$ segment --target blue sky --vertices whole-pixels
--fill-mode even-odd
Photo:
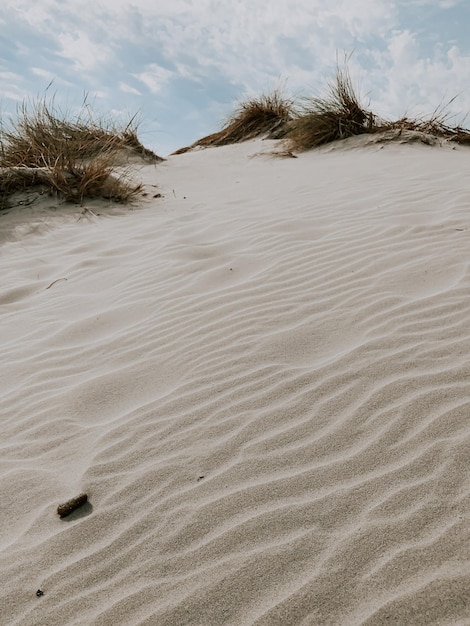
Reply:
[[[293,95],[320,95],[334,74],[337,59],[353,51],[348,67],[363,99],[377,114],[390,117],[431,113],[439,104],[459,95],[450,107],[458,124],[470,109],[470,0],[268,0],[132,0],[0,0],[0,110],[6,118],[25,100],[51,94],[65,110],[80,106],[85,95],[96,114],[124,119],[137,112],[141,120],[140,135],[144,143],[162,156],[220,128],[222,121],[244,97],[269,91],[280,86]]]

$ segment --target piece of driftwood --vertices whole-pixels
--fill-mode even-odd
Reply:
[[[79,507],[87,502],[88,498],[87,494],[80,494],[78,497],[73,498],[62,504],[57,507],[57,512],[61,519],[62,518],[66,517],[75,511]]]

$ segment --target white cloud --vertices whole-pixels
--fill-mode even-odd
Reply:
[[[217,69],[229,82],[254,85],[268,75],[272,77],[284,71],[283,44],[287,39],[295,40],[304,57],[304,69],[310,64],[313,74],[321,64],[331,64],[337,49],[354,47],[355,42],[384,32],[395,23],[396,4],[395,0],[331,0],[327,3],[322,0],[298,0],[294,3],[288,3],[283,0],[271,0],[268,6],[259,0],[174,0],[170,2],[155,2],[148,0],[103,0],[99,3],[89,0],[84,0],[79,4],[54,0],[38,0],[32,6],[29,0],[1,0],[18,13],[39,31],[44,33],[59,46],[59,55],[72,61],[77,72],[88,72],[107,62],[112,62],[111,50],[134,45],[154,50],[159,62],[164,58],[167,66],[184,68],[189,62],[192,66],[182,74],[194,78],[202,78]],[[140,72],[150,89],[156,90],[157,85],[152,79],[153,69]],[[61,28],[50,28],[58,23]]]
[[[387,117],[395,117],[405,114],[412,116],[430,115],[437,107],[447,104],[454,96],[458,97],[449,105],[449,112],[462,116],[464,112],[470,110],[470,92],[466,85],[470,85],[470,56],[461,53],[458,47],[454,46],[447,49],[442,44],[437,44],[428,56],[422,56],[417,35],[408,30],[393,32],[389,39],[387,49],[380,55],[376,57],[376,66],[368,75],[369,84],[373,105],[377,112]]]
[[[6,99],[11,100],[15,102],[19,102],[24,100],[24,95],[18,91],[10,90],[7,88],[0,87],[0,99]]]
[[[22,76],[16,73],[8,71],[1,71],[0,69],[0,80],[5,81],[19,82],[22,80]]]
[[[401,0],[404,5],[405,1],[408,5],[420,7],[428,6],[431,8],[446,9],[455,7],[462,3],[462,0]]]
[[[25,70],[18,85],[31,85],[31,77],[46,78],[41,70],[73,83],[71,90],[94,93],[104,106],[138,106],[164,125],[165,120],[171,124],[178,106],[178,120],[198,116],[204,126],[211,115],[217,115],[214,125],[229,112],[230,98],[266,91],[286,83],[289,91],[302,94],[318,93],[333,76],[336,59],[341,62],[344,51],[355,51],[350,63],[351,75],[361,81],[360,92],[370,94],[372,109],[391,117],[416,108],[423,112],[431,110],[448,94],[449,98],[470,82],[468,43],[464,36],[464,27],[455,27],[459,7],[464,18],[469,0],[297,0],[291,3],[280,0],[224,0],[83,0],[79,3],[61,0],[2,0],[2,18],[9,24],[16,20],[13,31],[23,33],[14,43],[16,55],[7,69],[24,66]],[[464,92],[455,106],[470,108],[468,93]],[[16,93],[14,81],[3,82],[3,92]],[[194,119],[191,128],[200,127]],[[149,93],[159,95],[153,100]]]
[[[55,79],[55,75],[51,72],[42,68],[32,67],[31,72],[37,76],[44,78],[47,80],[51,81]]]
[[[167,58],[174,62],[181,61],[183,54],[190,57],[205,74],[213,67],[224,73],[228,80],[243,84],[256,84],[268,75],[272,77],[283,71],[282,44],[287,39],[294,40],[303,51],[304,67],[310,65],[313,74],[316,67],[334,62],[335,53],[337,49],[354,47],[356,37],[365,38],[387,30],[394,21],[395,2],[376,0],[363,0],[352,3],[348,0],[330,0],[329,4],[320,0],[299,0],[295,3],[287,3],[283,0],[271,0],[268,11],[264,2],[240,1],[200,0],[196,3],[188,3],[186,13],[181,13],[179,5],[168,4],[165,10],[165,27],[158,35]]]
[[[88,72],[101,67],[110,61],[111,53],[108,45],[93,41],[88,33],[73,31],[60,33],[57,38],[59,46],[58,55],[70,60],[77,71],[83,71]]]
[[[7,99],[16,102],[22,101],[24,98],[24,90],[22,87],[23,77],[15,72],[0,70],[0,99]]]
[[[123,82],[119,82],[119,88],[122,92],[140,96],[143,94],[140,91],[129,85]]]
[[[161,91],[164,86],[174,75],[174,73],[156,64],[149,64],[143,72],[133,75],[136,79],[140,81],[153,93],[157,93]]]

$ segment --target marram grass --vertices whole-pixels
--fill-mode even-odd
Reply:
[[[294,105],[293,101],[285,97],[280,90],[276,90],[269,94],[263,94],[258,97],[250,98],[240,103],[233,113],[228,117],[220,131],[202,138],[190,146],[176,151],[175,154],[186,152],[192,148],[199,147],[219,146],[238,143],[274,132],[284,126],[294,116]]]
[[[364,106],[353,84],[346,63],[343,68],[337,67],[335,78],[328,86],[325,95],[303,98],[298,102],[288,98],[278,91],[242,102],[226,120],[221,130],[198,140],[190,146],[178,150],[173,154],[179,154],[198,147],[207,147],[231,144],[262,136],[266,138],[283,139],[286,143],[287,150],[298,152],[312,149],[335,141],[362,134],[384,134],[384,140],[392,140],[399,136],[422,137],[422,143],[434,143],[434,138],[470,145],[470,131],[462,126],[453,126],[448,123],[449,116],[446,112],[446,106],[441,106],[428,118],[413,118],[403,117],[395,121],[384,120]]]
[[[140,193],[142,186],[132,181],[128,171],[121,167],[123,152],[137,154],[142,157],[156,161],[162,160],[141,144],[137,135],[137,126],[133,120],[121,127],[95,120],[86,105],[77,116],[66,115],[56,109],[53,102],[41,100],[29,106],[23,104],[16,119],[7,126],[3,125],[0,134],[0,207],[8,205],[8,199],[13,193],[33,187],[40,187],[44,192],[57,194],[67,202],[81,202],[86,198],[104,198],[119,202],[128,202]]]

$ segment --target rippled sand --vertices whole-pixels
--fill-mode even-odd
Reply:
[[[143,206],[116,211],[105,204],[87,205],[93,212],[61,206],[50,212],[47,198],[0,217],[0,350],[0,622],[8,626],[103,625],[287,626],[470,625],[470,149],[408,145],[363,146],[306,153],[295,159],[271,159],[272,142],[257,141],[171,157],[165,163],[136,170],[149,186]],[[57,505],[85,491],[91,503],[62,521],[56,514]]]

